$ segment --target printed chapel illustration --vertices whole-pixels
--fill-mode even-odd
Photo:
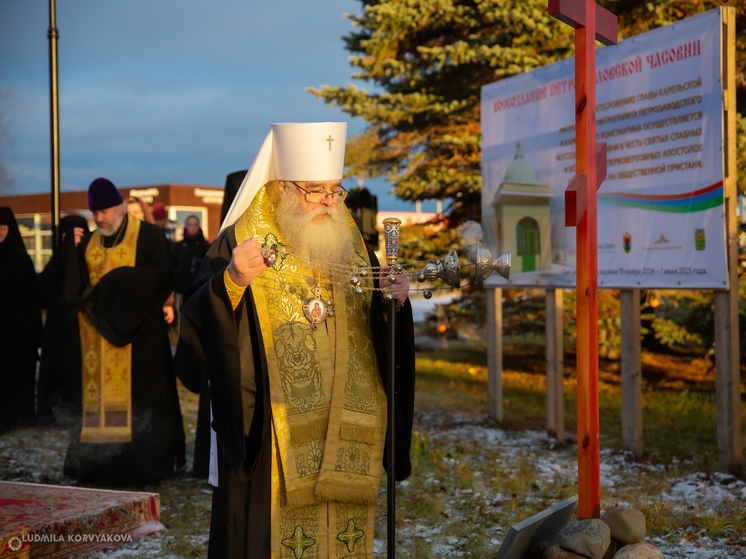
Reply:
[[[494,207],[497,226],[498,253],[512,252],[513,256],[513,269],[520,272],[530,272],[551,267],[551,245],[550,186],[539,184],[533,170],[522,153],[520,142],[517,142],[515,158],[508,167],[502,182],[498,188],[492,202]]]

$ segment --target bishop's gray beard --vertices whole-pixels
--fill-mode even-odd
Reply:
[[[300,256],[324,262],[329,262],[337,264],[348,264],[353,254],[353,247],[350,229],[346,219],[343,206],[339,204],[335,207],[328,207],[320,204],[309,211],[303,208],[296,194],[290,190],[286,189],[277,207],[276,218],[280,231],[287,242]],[[317,221],[313,218],[325,214],[330,216]]]

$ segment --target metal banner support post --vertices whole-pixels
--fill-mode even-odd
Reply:
[[[396,301],[392,294],[388,293],[384,296],[387,301],[389,356],[387,383],[387,407],[388,411],[387,422],[387,536],[388,540],[387,557],[391,559],[395,558],[395,520],[396,516],[395,505],[395,431],[394,427],[395,415],[395,404],[394,395],[396,358],[395,349],[395,329]],[[391,267],[396,266],[398,257],[400,220],[396,218],[387,218],[383,220],[387,265]]]
[[[53,238],[53,250],[56,254],[59,248],[60,240],[59,222],[60,218],[60,171],[59,148],[59,123],[58,90],[57,41],[59,36],[56,24],[56,13],[55,0],[50,0],[49,4],[50,14],[50,26],[48,31],[50,62],[50,106],[51,128],[51,211]]]

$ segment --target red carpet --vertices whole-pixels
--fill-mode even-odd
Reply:
[[[0,482],[0,556],[20,559],[33,558],[54,558],[123,544],[145,535],[165,529],[159,520],[160,505],[159,494],[101,490],[71,487],[9,482]]]

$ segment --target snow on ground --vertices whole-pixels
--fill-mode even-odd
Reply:
[[[671,492],[660,495],[662,499],[675,503],[680,507],[690,508],[695,507],[706,513],[714,512],[721,503],[729,501],[746,501],[746,483],[729,474],[719,473],[706,474],[702,473],[692,473],[682,479],[675,479],[669,480],[671,487]]]
[[[456,442],[478,453],[480,449],[500,449],[500,461],[508,471],[519,461],[528,461],[547,483],[568,480],[573,483],[577,476],[577,459],[574,445],[558,447],[555,441],[543,432],[529,431],[504,431],[485,422],[484,417],[462,413],[423,412],[418,415],[416,429],[439,443]],[[601,459],[601,490],[613,496],[617,486],[652,477],[664,477],[668,490],[647,497],[660,504],[701,514],[712,514],[724,503],[746,508],[746,483],[730,475],[717,473],[693,473],[681,478],[666,476],[667,466],[636,462],[631,454],[603,449]],[[75,483],[61,475],[68,434],[60,430],[38,430],[24,429],[0,435],[0,479],[7,480],[59,484]],[[725,541],[699,537],[695,544],[674,534],[665,538],[647,538],[668,557],[674,559],[721,559],[746,558],[744,549]],[[124,559],[152,556],[179,558],[166,550],[173,547],[173,537],[166,530],[119,547],[83,556],[87,559]],[[470,555],[458,549],[462,543],[458,537],[441,533],[441,526],[426,526],[416,522],[408,522],[396,532],[404,539],[416,534],[432,544],[432,556],[447,558]],[[447,493],[445,506],[448,516],[457,517],[464,499],[485,499],[488,503],[497,503],[510,496],[486,495],[462,489]],[[507,532],[509,526],[495,526],[490,541],[496,550]],[[189,539],[192,544],[204,543],[207,538],[206,527],[195,527],[195,533]],[[386,554],[386,536],[375,541],[376,555]],[[435,488],[440,486],[441,480],[431,477],[424,480]],[[399,485],[406,492],[407,481]]]
[[[0,480],[61,485],[74,485],[75,481],[65,477],[62,473],[63,464],[69,438],[67,430],[58,429],[38,429],[24,428],[0,435]]]
[[[462,446],[489,449],[500,448],[500,462],[504,463],[508,472],[511,465],[527,459],[547,482],[577,479],[577,454],[574,444],[558,449],[555,440],[542,431],[506,431],[485,425],[484,417],[461,412],[449,414],[431,412],[418,415],[418,423],[431,438],[436,437],[440,440],[459,441]],[[632,453],[604,448],[601,452],[600,471],[602,492],[613,496],[620,486],[633,482],[642,483],[651,478],[663,478],[671,490],[647,497],[651,500],[645,503],[616,503],[631,506],[647,505],[654,502],[675,510],[686,510],[696,514],[714,514],[723,503],[729,503],[737,507],[746,508],[746,483],[729,474],[696,472],[681,478],[667,476],[668,469],[665,465],[644,463],[635,460]],[[673,559],[731,559],[746,558],[743,542],[746,534],[741,535],[741,547],[724,540],[714,540],[700,535],[695,543],[672,534],[669,538],[647,538],[667,557]],[[459,553],[456,541],[442,541],[434,548],[437,557],[457,557]],[[496,539],[491,542],[497,545],[508,529],[495,528]],[[404,530],[405,534],[411,531],[428,531],[426,527],[418,526],[413,530]],[[452,507],[447,513],[458,514],[458,507]],[[498,501],[503,497],[498,495],[490,497]],[[386,543],[384,539],[381,543],[384,552]]]

